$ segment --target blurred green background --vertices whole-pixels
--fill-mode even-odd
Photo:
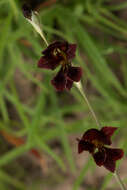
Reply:
[[[83,133],[88,129],[97,127],[91,116],[87,106],[79,93],[74,86],[70,92],[57,93],[50,83],[50,81],[57,71],[44,70],[37,68],[37,63],[41,55],[42,50],[46,47],[42,40],[23,16],[21,9],[23,1],[17,0],[0,0],[0,130],[0,189],[3,190],[52,190],[120,190],[112,175],[102,167],[98,168],[90,157],[85,151],[82,155],[78,155],[76,137],[80,138]],[[28,0],[34,10],[39,10],[39,16],[46,38],[49,43],[55,40],[62,39],[67,40],[71,43],[76,43],[78,47],[74,63],[81,66],[83,70],[82,82],[86,93],[103,127],[104,126],[113,126],[118,127],[117,131],[113,137],[114,141],[113,146],[123,148],[125,152],[124,159],[118,163],[119,172],[125,183],[127,182],[126,168],[127,139],[126,135],[127,131],[127,64],[126,60],[127,56],[127,2],[124,0],[61,0],[33,1]],[[32,148],[37,149],[42,157],[38,158],[29,152]],[[26,143],[17,146],[21,139],[24,139]],[[18,140],[13,140],[15,136]]]

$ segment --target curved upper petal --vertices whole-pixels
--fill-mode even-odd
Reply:
[[[56,41],[52,43],[42,52],[42,53],[47,56],[53,56],[53,51],[57,48],[62,51],[64,52],[67,57],[68,61],[69,60],[75,57],[76,48],[76,44],[70,44],[66,41]]]
[[[109,145],[111,144],[111,140],[110,138],[112,133],[117,129],[113,129],[112,127],[111,131],[109,128],[111,127],[106,128],[108,127],[104,128],[106,127],[102,128],[101,130],[95,129],[90,129],[85,132],[82,138],[82,139],[87,140],[91,142],[94,140],[95,140],[99,143],[102,143],[103,145],[106,144],[104,145]],[[109,132],[111,133],[108,133]]]
[[[52,53],[54,49],[58,48],[63,51],[66,52],[68,48],[68,42],[64,41],[56,41],[52,43],[42,52],[44,55],[48,55]]]
[[[113,135],[117,128],[115,127],[110,127],[106,126],[102,128],[101,131],[105,136],[105,144],[110,145],[111,143],[111,136]]]
[[[101,138],[100,133],[101,132],[97,129],[93,129],[95,128],[91,129],[90,129],[86,131],[83,135],[82,140],[92,142],[94,140],[99,140],[99,142]]]
[[[81,81],[80,80],[82,75],[82,71],[81,67],[74,67],[70,66],[68,69],[67,76],[70,80],[77,82]]]
[[[100,130],[104,133],[104,134],[110,137],[113,135],[117,128],[118,127],[105,126]]]

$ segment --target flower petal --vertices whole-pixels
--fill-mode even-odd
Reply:
[[[95,149],[95,147],[92,143],[86,142],[82,140],[79,140],[78,147],[78,153],[82,153],[85,149],[85,151],[90,151],[88,152],[93,153]]]
[[[115,131],[116,131],[117,127],[112,127],[106,126],[102,128],[101,131],[106,135],[110,137],[112,136]]]
[[[71,65],[68,69],[68,73],[67,74],[68,78],[72,80],[72,81],[79,82],[81,78],[82,74],[82,70],[81,67],[71,67]]]
[[[107,145],[111,144],[111,141],[108,141],[111,139],[107,138],[107,137],[104,133],[96,129],[89,129],[91,130],[87,130],[84,134],[82,138],[82,140],[85,140],[86,142],[86,140],[90,142],[94,143],[95,140],[96,145],[97,147],[97,143],[99,145],[100,144],[104,144],[102,145],[107,144],[109,144]]]
[[[104,167],[105,167],[112,172],[113,172],[115,171],[115,167],[116,163],[115,165],[116,160],[118,160],[122,158],[124,154],[123,150],[121,149],[115,149],[105,148],[106,154],[106,159],[104,163]]]
[[[61,50],[62,51],[66,52],[68,48],[68,42],[64,41],[63,42],[61,41],[56,41],[52,43],[42,52],[45,56],[46,55],[52,54],[53,50],[57,48]]]
[[[114,127],[108,127],[106,126],[102,128],[101,131],[104,135],[105,136],[105,140],[104,144],[110,145],[111,143],[111,137],[116,130],[118,128]]]
[[[68,60],[74,58],[75,57],[76,45],[77,44],[70,44],[66,41],[56,41],[54,42],[47,47],[42,53],[45,55],[49,55],[53,53],[51,52],[55,51],[53,50],[57,48],[62,51],[66,54]]]
[[[106,159],[106,154],[105,150],[100,150],[102,151],[99,151],[94,154],[93,153],[93,157],[95,161],[98,166],[102,166],[104,163]]]
[[[69,44],[68,47],[66,54],[67,52],[67,58],[70,59],[74,58],[75,56],[76,49],[77,45],[75,44]]]
[[[72,80],[67,79],[66,85],[66,89],[69,90],[72,88],[73,82]]]
[[[114,160],[118,160],[122,158],[124,154],[124,153],[122,149],[114,148],[105,148],[107,156],[111,159]]]
[[[115,161],[107,159],[106,160],[103,165],[105,168],[112,172],[114,172],[116,167],[116,165]]]
[[[92,141],[97,139],[98,141],[100,138],[100,131],[96,129],[91,129],[87,130],[84,134],[82,138],[82,140],[92,142]]]
[[[66,85],[66,78],[63,71],[61,69],[57,74],[51,81],[52,85],[57,89],[55,90],[62,91],[65,89]]]
[[[41,68],[54,70],[58,65],[60,63],[58,62],[54,60],[54,61],[51,59],[47,59],[46,57],[42,56],[38,62],[38,67]]]

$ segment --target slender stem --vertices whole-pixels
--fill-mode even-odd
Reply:
[[[44,41],[47,46],[49,45],[46,39],[42,33],[40,33],[40,35]]]
[[[86,103],[87,104],[92,116],[96,123],[99,128],[101,127],[101,125],[98,120],[96,115],[87,97],[88,96],[86,96],[82,86],[81,82],[77,83],[75,83],[75,84],[79,91]]]
[[[120,177],[118,173],[115,172],[114,175],[121,188],[121,190],[126,190],[126,188]]]

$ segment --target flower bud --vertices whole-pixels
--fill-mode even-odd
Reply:
[[[24,4],[22,7],[22,9],[24,17],[31,20],[32,14],[32,10],[28,4]]]

